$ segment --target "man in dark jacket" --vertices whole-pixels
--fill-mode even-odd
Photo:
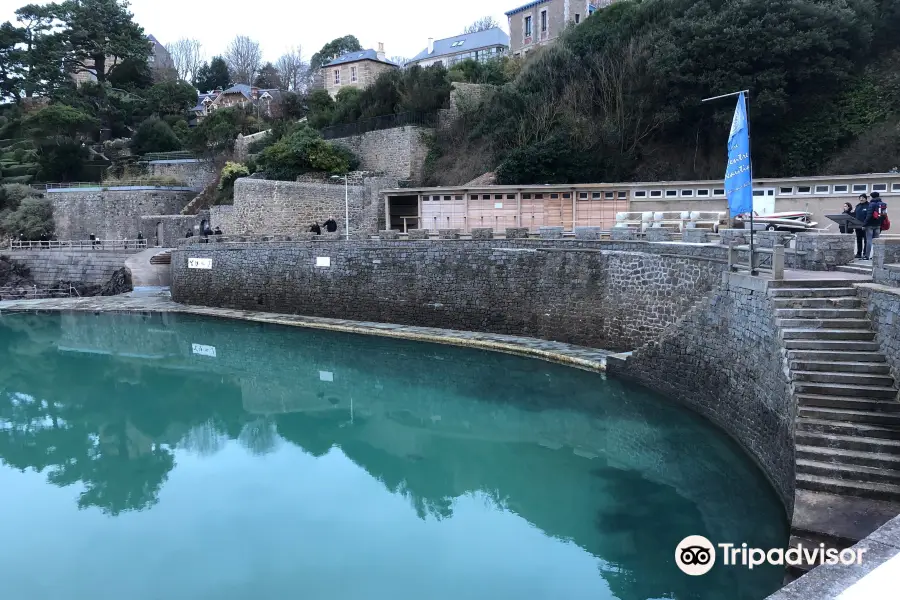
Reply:
[[[867,207],[864,221],[865,225],[865,231],[866,249],[865,258],[871,261],[873,249],[873,239],[878,237],[881,231],[881,227],[887,207],[881,198],[879,192],[872,192],[870,201]]]
[[[859,195],[859,202],[856,206],[853,212],[854,218],[860,222],[865,223],[867,219],[868,208],[870,203],[866,194]],[[866,244],[865,227],[855,229],[856,234],[857,250],[855,257],[857,259],[862,259],[867,255],[868,247]]]
[[[332,233],[336,232],[338,228],[338,225],[334,217],[330,217],[324,222],[324,226],[327,232]]]

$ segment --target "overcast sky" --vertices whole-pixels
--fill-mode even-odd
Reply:
[[[508,32],[506,12],[523,4],[528,0],[452,0],[448,2],[437,2],[426,0],[226,0],[218,2],[201,2],[193,0],[131,0],[131,8],[136,20],[144,29],[165,44],[184,38],[195,38],[201,42],[207,58],[223,52],[230,41],[237,35],[246,35],[261,42],[265,60],[275,60],[289,47],[300,45],[307,59],[330,40],[349,34],[356,35],[364,48],[375,48],[378,42],[384,42],[387,56],[412,57],[426,47],[428,37],[439,39],[459,34],[465,26],[482,16],[492,15]],[[30,0],[0,0],[0,22],[14,19],[14,11]]]

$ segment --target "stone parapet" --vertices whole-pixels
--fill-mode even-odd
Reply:
[[[637,229],[621,227],[614,227],[610,233],[611,240],[616,241],[636,240],[639,233]]]
[[[541,239],[562,239],[563,237],[564,227],[550,226],[543,226],[539,228],[539,235]]]
[[[474,240],[488,240],[493,239],[493,228],[473,228],[470,230],[471,238]]]
[[[710,230],[699,228],[686,228],[682,233],[682,241],[686,243],[709,243],[713,234]]]
[[[872,257],[873,265],[873,278],[876,283],[880,283],[892,286],[900,286],[900,274],[895,267],[891,269],[891,265],[896,265],[900,264],[900,238],[888,238],[882,237],[875,240],[873,244],[873,253]]]
[[[378,235],[380,240],[398,240],[400,231],[394,230],[381,230]]]
[[[575,238],[583,240],[601,240],[603,228],[599,227],[579,226],[574,228]]]
[[[645,233],[647,241],[656,242],[671,241],[673,236],[671,231],[665,228],[648,228]]]
[[[527,239],[529,236],[529,228],[505,228],[505,239]]]
[[[460,233],[460,229],[438,229],[438,235],[439,239],[448,240],[459,239]]]
[[[429,239],[429,230],[425,229],[410,229],[407,233],[409,240],[425,240]]]

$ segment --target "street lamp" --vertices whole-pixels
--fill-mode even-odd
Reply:
[[[348,175],[345,174],[343,177],[345,184],[345,239],[349,241],[349,196],[348,179]],[[331,178],[336,180],[340,180],[342,176],[333,175]]]

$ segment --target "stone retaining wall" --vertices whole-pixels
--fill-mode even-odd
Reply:
[[[718,284],[725,264],[721,261],[663,252],[665,244],[657,244],[654,253],[599,249],[597,243],[556,240],[512,241],[459,241],[453,242],[328,242],[242,245],[225,243],[186,246],[173,253],[173,299],[190,304],[523,335],[609,349],[630,349],[651,340]],[[212,258],[212,270],[187,269],[188,258]],[[317,267],[317,258],[328,258],[329,267]],[[684,246],[687,251],[704,248]]]
[[[213,161],[194,159],[190,160],[152,161],[148,163],[150,176],[167,177],[174,177],[189,187],[201,189],[214,182],[218,174]]]
[[[711,420],[733,436],[759,463],[771,479],[789,514],[793,511],[795,477],[794,466],[794,425],[796,408],[793,404],[784,359],[785,353],[775,324],[774,309],[767,295],[766,282],[739,275],[726,275],[723,286],[689,312],[658,339],[634,351],[627,360],[607,359],[607,372],[626,377],[685,404]]]
[[[210,217],[209,211],[204,210],[195,215],[153,215],[141,217],[141,230],[149,246],[174,247],[184,240],[188,231],[195,235],[200,235],[200,227],[204,221],[209,225]]]
[[[430,130],[413,126],[407,126],[389,129],[373,131],[360,135],[329,140],[330,142],[344,147],[354,153],[359,160],[361,170],[380,172],[397,179],[417,181],[421,181],[423,166],[428,150],[422,138]]]
[[[134,239],[142,228],[141,217],[152,215],[179,214],[181,210],[196,194],[192,192],[132,190],[128,191],[94,191],[49,193],[45,196],[52,202],[57,240],[87,240],[92,233],[103,240]]]
[[[16,251],[4,251],[4,255],[28,267],[31,276],[38,285],[50,286],[60,281],[77,282],[86,285],[102,285],[108,282],[115,272],[124,267],[125,260],[136,252],[116,251],[68,250],[20,250]]]
[[[891,365],[891,369],[895,378],[900,380],[900,288],[877,283],[873,284],[856,284],[859,296],[863,302],[883,353]]]

